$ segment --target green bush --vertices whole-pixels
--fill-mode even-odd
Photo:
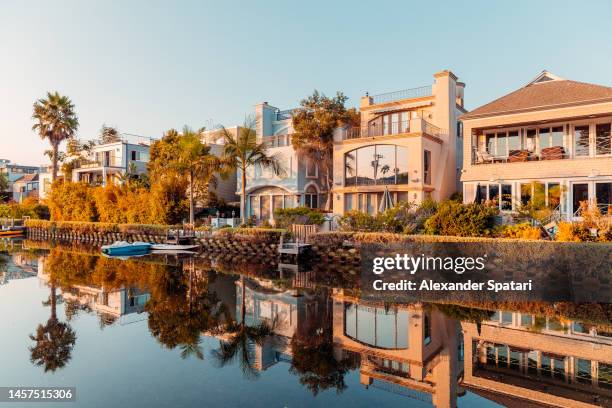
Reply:
[[[282,234],[286,233],[286,230],[274,228],[244,228],[226,228],[220,229],[214,232],[214,237],[231,239],[237,242],[253,242],[269,244],[277,244],[280,242],[280,238]]]
[[[421,205],[417,206],[413,203],[400,203],[384,212],[374,216],[355,210],[346,213],[339,221],[339,226],[342,231],[379,232],[402,233],[411,234],[422,230],[425,222],[436,210],[437,204],[432,200],[425,200]]]
[[[494,217],[499,211],[495,208],[478,204],[464,204],[453,201],[444,201],[438,205],[436,211],[425,223],[425,232],[429,234],[438,235],[452,235],[466,237],[487,236],[491,235],[494,224]]]
[[[301,225],[321,225],[324,221],[324,216],[320,211],[306,207],[296,207],[294,208],[276,209],[274,212],[274,217],[277,227],[282,228],[288,228],[292,225],[296,224]]]
[[[35,219],[49,219],[49,208],[45,205],[41,204],[34,200],[27,199],[22,203],[18,203],[0,204],[0,218],[11,218],[20,219],[26,216]]]
[[[374,232],[383,230],[383,225],[382,220],[375,216],[356,210],[352,210],[344,214],[338,222],[339,227],[341,231],[361,231]]]

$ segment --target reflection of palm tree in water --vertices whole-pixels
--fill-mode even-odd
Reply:
[[[31,340],[35,341],[35,345],[29,348],[31,355],[31,362],[38,366],[44,366],[44,371],[55,371],[60,368],[64,367],[71,357],[71,353],[76,340],[76,336],[70,325],[59,321],[56,313],[57,299],[55,283],[51,281],[51,291],[48,303],[51,307],[51,316],[45,325],[39,324],[35,333],[29,336]]]
[[[245,278],[241,274],[240,283],[242,291],[241,298],[241,304],[240,321],[237,322],[232,319],[226,325],[223,331],[229,335],[229,339],[220,341],[220,346],[218,350],[213,351],[213,356],[220,368],[238,360],[241,368],[245,376],[249,378],[254,378],[258,376],[257,372],[254,368],[254,363],[253,358],[250,352],[250,348],[254,343],[258,345],[263,345],[267,337],[273,335],[273,325],[270,325],[266,322],[262,322],[256,325],[252,326],[247,325],[245,321],[246,317],[246,291]]]

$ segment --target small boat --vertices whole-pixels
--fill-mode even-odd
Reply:
[[[190,245],[170,244],[153,244],[151,247],[152,250],[157,251],[194,251],[198,249],[200,245]]]
[[[9,236],[18,236],[22,235],[25,229],[24,227],[20,226],[13,226],[11,227],[1,227],[0,230],[0,236],[8,237]]]
[[[125,256],[134,255],[145,254],[149,252],[151,248],[151,244],[144,242],[135,242],[131,243],[124,241],[118,241],[110,245],[102,246],[102,252],[109,255],[120,255]]]

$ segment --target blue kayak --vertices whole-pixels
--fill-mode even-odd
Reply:
[[[151,244],[144,242],[136,242],[130,243],[123,241],[118,241],[110,245],[102,246],[102,252],[109,255],[134,255],[145,254],[149,252],[151,248]]]

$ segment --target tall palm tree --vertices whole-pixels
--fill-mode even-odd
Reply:
[[[224,164],[229,168],[241,171],[241,218],[244,220],[246,216],[246,173],[249,168],[260,164],[261,168],[272,169],[275,175],[280,175],[284,173],[281,164],[279,156],[275,154],[269,155],[266,144],[257,142],[256,132],[253,125],[253,121],[247,119],[236,135],[232,135],[226,128],[222,127],[222,133],[225,141],[223,157]]]
[[[179,140],[179,157],[177,163],[178,169],[187,172],[189,179],[190,224],[194,224],[195,195],[196,191],[196,180],[199,187],[207,191],[209,186],[216,183],[215,173],[221,171],[223,166],[221,160],[216,156],[211,153],[211,147],[202,143],[202,136],[204,128],[195,131],[190,128],[185,126]]]
[[[35,122],[32,129],[38,132],[39,136],[43,139],[47,139],[52,147],[52,181],[56,180],[58,168],[58,156],[59,146],[61,142],[74,136],[79,125],[78,119],[72,102],[67,96],[63,96],[56,92],[48,92],[46,98],[42,98],[35,102],[33,106],[33,113],[32,118]]]
[[[76,341],[76,335],[68,323],[58,321],[56,312],[57,300],[56,287],[52,277],[50,284],[51,289],[49,303],[51,307],[51,316],[45,325],[39,324],[35,333],[29,336],[31,340],[35,341],[35,345],[29,348],[31,355],[31,359],[32,363],[38,366],[44,366],[44,372],[50,371],[53,372],[60,368],[64,367],[71,357],[72,349]]]

